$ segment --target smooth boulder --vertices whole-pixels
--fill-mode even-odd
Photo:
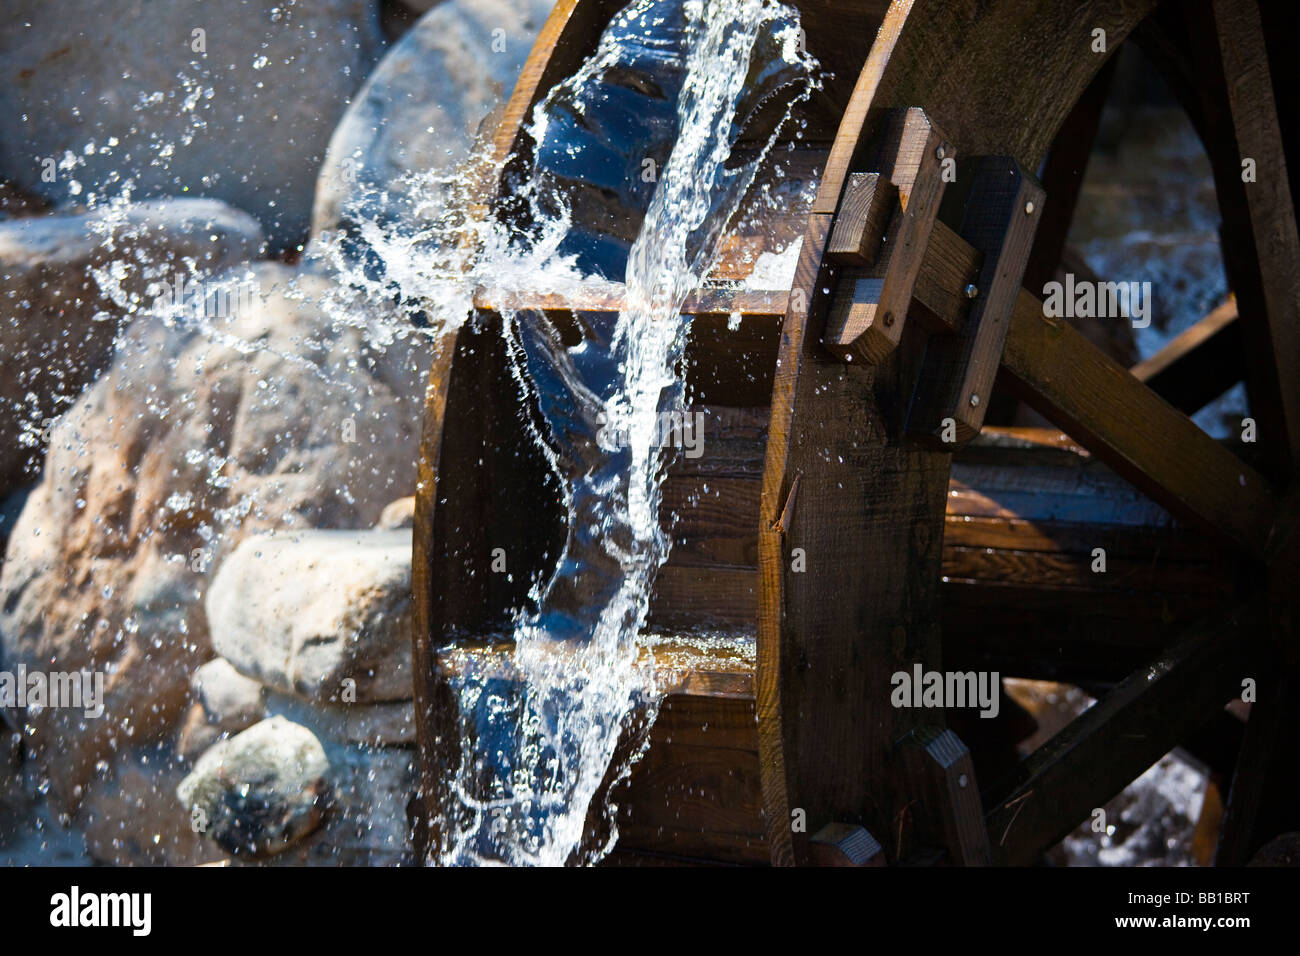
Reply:
[[[208,722],[226,731],[236,731],[245,729],[263,718],[265,691],[259,683],[242,675],[225,659],[218,657],[201,666],[194,674],[191,684]]]
[[[320,530],[245,539],[223,562],[206,596],[207,617],[214,648],[240,672],[266,686],[323,704],[408,700],[413,696],[410,669],[411,543],[410,532],[373,530],[362,532]]]
[[[311,227],[314,241],[324,233],[355,230],[358,222],[400,223],[413,232],[445,211],[456,199],[456,170],[469,158],[479,127],[493,109],[508,99],[534,41],[553,6],[553,0],[445,0],[430,10],[391,48],[363,86],[334,131],[316,188]]]
[[[259,858],[282,852],[317,828],[324,818],[329,794],[327,779],[331,767],[320,741],[306,729],[277,716],[261,722],[234,737],[217,743],[200,758],[191,773],[177,786],[176,794],[182,807],[190,813],[196,831],[205,834],[232,855]]]
[[[275,245],[288,247],[306,235],[316,174],[333,131],[348,102],[385,50],[376,0],[171,0],[165,3],[140,0],[10,0],[0,26],[0,176],[55,203],[78,202],[91,193],[117,197],[128,183],[136,196],[184,193],[222,199],[256,216]]]

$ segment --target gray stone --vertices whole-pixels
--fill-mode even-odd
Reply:
[[[182,808],[189,812],[196,828],[234,856],[266,857],[283,851],[320,826],[326,807],[330,765],[321,743],[306,729],[277,716],[261,722],[234,737],[217,743],[200,758],[191,772],[175,790]]]
[[[413,694],[410,671],[411,537],[406,531],[316,531],[256,537],[245,541],[223,561],[207,594],[206,611],[214,648],[244,674],[269,687],[319,702],[348,703],[409,699]]]
[[[56,202],[80,201],[90,192],[116,195],[128,178],[140,196],[183,191],[223,199],[255,215],[278,246],[298,241],[308,226],[315,175],[333,130],[346,105],[385,48],[374,0],[169,0],[166,4],[141,0],[9,0],[0,29],[0,176]],[[56,162],[55,182],[44,181],[48,158]]]
[[[123,317],[152,303],[150,284],[162,281],[172,285],[176,274],[192,275],[194,269],[217,271],[258,256],[263,242],[255,219],[213,199],[167,199],[79,213],[0,221],[0,356],[6,373],[0,380],[0,448],[0,497],[6,494],[37,470],[47,442],[49,422],[107,365]]]
[[[259,683],[241,675],[226,659],[218,657],[200,667],[193,676],[191,684],[209,723],[226,731],[241,731],[264,718],[264,690]]]
[[[335,129],[318,182],[312,218],[313,239],[328,231],[342,230],[359,220],[415,224],[438,208],[430,194],[436,183],[426,180],[417,189],[402,181],[407,174],[434,174],[433,180],[450,180],[454,171],[470,157],[472,145],[483,119],[510,96],[517,77],[553,4],[553,0],[445,0],[427,13],[387,52]]]
[[[212,654],[203,602],[213,569],[245,536],[272,529],[372,527],[387,503],[414,490],[427,351],[422,341],[397,336],[386,345],[377,344],[350,306],[340,312],[340,288],[325,276],[272,263],[253,267],[251,305],[220,321],[170,321],[148,312],[126,326],[110,367],[54,426],[43,475],[14,527],[0,574],[0,656],[9,664],[105,672],[105,714],[98,720],[83,720],[79,712],[51,709],[28,717],[27,755],[45,769],[59,804],[70,808],[100,758],[123,746],[173,737],[192,700],[188,679]],[[386,322],[382,309],[372,304],[363,312],[367,323]]]

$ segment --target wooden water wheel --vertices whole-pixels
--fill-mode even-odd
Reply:
[[[763,175],[816,181],[812,203],[736,235],[710,280],[743,279],[755,253],[803,238],[793,289],[739,290],[711,281],[689,298],[688,389],[709,424],[707,454],[671,465],[664,490],[676,545],[651,600],[652,664],[673,677],[645,753],[620,797],[618,858],[629,861],[1029,864],[1170,749],[1212,736],[1228,702],[1256,688],[1243,740],[1230,739],[1231,790],[1216,859],[1241,864],[1266,840],[1298,825],[1297,750],[1290,729],[1300,715],[1293,579],[1299,563],[1295,456],[1300,455],[1300,244],[1285,158],[1300,151],[1270,78],[1282,54],[1282,5],[1258,0],[990,0],[976,4],[943,0],[798,1],[809,49],[834,75],[803,109],[803,135]],[[474,320],[445,338],[433,362],[415,523],[415,663],[425,842],[442,841],[446,773],[458,759],[448,647],[486,655],[564,530],[544,461],[529,448],[494,317],[503,303],[480,289]],[[1138,42],[1181,99],[1211,158],[1222,216],[1222,251],[1235,300],[1133,371],[1108,358],[1065,321],[1046,316],[1038,294],[1059,265],[1116,49]],[[967,711],[891,704],[892,676],[917,669],[1057,679],[1086,685],[1099,702],[1037,750],[1010,768],[980,754],[981,720]],[[534,104],[585,59],[621,2],[560,0],[539,39],[492,140],[500,170],[483,184],[482,214],[509,214],[511,172],[531,160],[522,121]],[[1251,446],[1213,440],[1186,417],[1236,381],[1245,381],[1261,440]],[[581,341],[581,316],[619,308],[595,294],[589,301],[511,301]],[[1062,430],[995,428],[984,423],[995,393],[1017,396]],[[703,651],[680,636],[703,629],[722,637]],[[495,548],[508,552],[515,574],[489,573]],[[1099,548],[1110,570],[1089,570]]]

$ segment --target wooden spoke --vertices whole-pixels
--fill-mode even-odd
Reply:
[[[1024,400],[1170,511],[1192,520],[1255,557],[1262,555],[1272,521],[1275,497],[1266,480],[1062,321],[1043,317],[1040,300],[1022,291],[1002,362]]]
[[[1097,74],[1058,132],[1046,159],[1042,175],[1042,184],[1047,196],[1024,281],[1025,287],[1038,293],[1052,279],[1062,259],[1093,145],[1099,128],[1102,111],[1114,77],[1116,60],[1112,58]]]
[[[1198,0],[1186,5],[1192,67],[1201,99],[1206,144],[1214,170],[1223,222],[1223,251],[1228,277],[1241,311],[1245,346],[1250,359],[1247,382],[1253,414],[1266,438],[1260,442],[1272,476],[1283,482],[1296,473],[1296,460],[1300,453],[1300,389],[1294,386],[1300,369],[1300,239],[1257,0]]]
[[[969,749],[952,730],[922,727],[914,730],[903,740],[904,763],[909,780],[909,791],[921,797],[922,812],[929,830],[928,836],[944,847],[955,866],[987,866],[990,862],[990,849],[975,772]]]
[[[1132,375],[1184,414],[1191,415],[1222,394],[1242,379],[1244,372],[1243,346],[1236,302],[1229,299],[1171,341],[1159,351],[1131,368]]]
[[[1243,639],[1262,626],[1263,616],[1259,608],[1243,607],[1222,623],[1208,622],[1194,629],[1146,668],[1135,673],[1024,761],[1012,786],[994,803],[986,819],[995,863],[1011,865],[1030,865],[1043,850],[1060,839],[1201,724],[1241,687],[1238,669]]]
[[[1222,865],[1242,865],[1270,838],[1295,829],[1300,801],[1300,758],[1294,730],[1300,721],[1300,650],[1296,630],[1296,581],[1300,574],[1300,484],[1295,484],[1282,504],[1268,550],[1268,639],[1258,642],[1247,675],[1256,681],[1256,693],[1231,788],[1215,861]]]
[[[1171,512],[1194,521],[1253,556],[1261,556],[1271,527],[1276,498],[1266,480],[1061,320],[1045,317],[1040,299],[1022,289],[1016,304],[1001,364],[1025,401]],[[937,261],[945,254],[967,263],[975,257],[969,246],[942,223],[935,223],[935,234],[949,233],[927,255],[917,287],[925,315],[951,330],[957,327],[957,317],[947,309],[957,292],[949,287],[943,295],[936,289],[952,281],[953,263]]]
[[[1215,858],[1216,866],[1244,866],[1265,841],[1294,827],[1295,802],[1300,795],[1295,767],[1295,727],[1300,715],[1300,689],[1277,657],[1269,656],[1260,661],[1265,667],[1252,667],[1245,676],[1255,678],[1260,699],[1253,705],[1232,782]]]

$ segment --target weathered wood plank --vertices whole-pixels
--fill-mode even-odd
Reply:
[[[1294,477],[1300,450],[1300,391],[1294,384],[1300,376],[1300,275],[1294,266],[1300,259],[1300,236],[1257,0],[1214,0],[1194,10],[1193,49],[1211,134],[1223,137],[1224,147],[1215,170],[1226,241],[1224,249],[1231,284],[1241,305],[1252,377],[1249,384],[1253,402],[1268,406],[1259,417],[1279,458],[1278,478]],[[1248,182],[1243,163],[1253,162],[1253,180]],[[1207,47],[1217,35],[1217,56]],[[1235,142],[1235,157],[1225,147]]]
[[[904,765],[911,793],[925,797],[920,802],[933,838],[937,837],[947,851],[950,862],[960,866],[987,866],[991,863],[989,844],[974,766],[969,750],[952,730],[923,726],[912,731],[903,741]]]
[[[765,819],[773,863],[794,864],[808,862],[808,835],[828,823],[861,823],[871,832],[892,832],[895,816],[908,800],[898,787],[893,743],[919,719],[914,711],[890,707],[888,674],[918,660],[933,668],[938,663],[937,588],[948,456],[905,447],[899,443],[903,411],[900,382],[911,379],[919,362],[919,341],[907,343],[874,370],[838,362],[821,347],[817,317],[826,313],[820,264],[831,217],[812,216],[795,284],[805,295],[792,298],[782,331],[782,345],[774,392],[759,525],[760,584],[757,707]],[[797,478],[800,486],[787,521],[781,520]],[[807,831],[792,829],[794,810],[806,817]],[[796,547],[806,556],[806,566],[793,561]]]
[[[874,264],[882,239],[898,198],[897,186],[877,172],[852,174],[849,179],[844,198],[834,224],[826,251],[827,257],[842,265],[869,268]]]

